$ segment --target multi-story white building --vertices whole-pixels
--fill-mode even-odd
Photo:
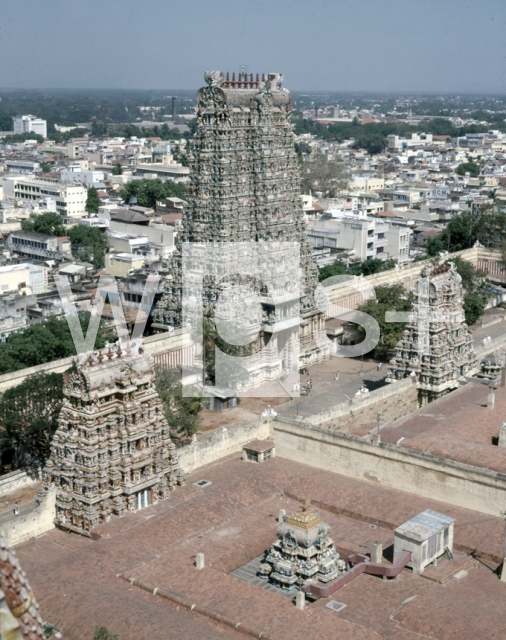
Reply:
[[[378,238],[381,244],[375,247],[376,229],[376,220],[362,216],[354,216],[335,212],[332,218],[327,218],[320,220],[316,220],[306,227],[310,242],[314,248],[328,247],[332,249],[351,249],[355,251],[355,255],[362,261],[375,258],[386,259],[387,255],[381,255],[386,242],[384,238]]]
[[[14,128],[14,134],[21,134],[31,132],[40,135],[45,138],[47,138],[47,121],[38,118],[32,115],[17,115],[13,118]]]
[[[65,182],[68,181],[77,180],[85,184],[89,187],[93,186],[99,188],[104,187],[103,181],[104,181],[104,171],[83,170],[80,164],[72,164],[65,169],[61,170],[60,174],[61,180]]]
[[[56,201],[56,210],[62,217],[64,223],[67,219],[86,217],[85,205],[87,198],[87,188],[81,184],[40,178],[34,178],[26,176],[19,176],[17,177],[7,177],[3,178],[3,185],[4,199],[9,200],[14,200],[37,201],[48,196],[54,197]]]
[[[387,135],[387,146],[389,151],[405,150],[415,146],[424,146],[433,144],[433,135],[426,133],[408,133],[405,137],[392,134]]]

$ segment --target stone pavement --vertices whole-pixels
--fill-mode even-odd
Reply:
[[[18,557],[31,582],[45,619],[63,629],[66,639],[91,640],[95,625],[105,625],[123,640],[182,638],[187,639],[245,637],[232,629],[238,624],[266,637],[284,640],[330,639],[361,640],[412,640],[414,632],[421,638],[503,640],[506,620],[506,587],[493,572],[502,550],[504,527],[502,520],[276,458],[259,465],[242,461],[235,455],[192,473],[186,486],[174,493],[169,500],[121,519],[114,519],[94,530],[96,541],[57,530],[17,547]],[[387,549],[393,540],[393,528],[428,507],[456,517],[455,542],[462,550],[475,548],[482,559],[478,566],[469,567],[467,577],[442,585],[404,570],[396,580],[386,582],[374,576],[361,575],[333,598],[348,605],[339,613],[326,608],[326,599],[310,604],[303,612],[296,609],[291,600],[234,577],[230,573],[260,555],[274,541],[279,508],[294,512],[302,498],[310,498],[322,517],[331,525],[336,547],[342,555],[366,550],[378,539]],[[196,553],[205,554],[205,569],[198,571],[194,565]],[[204,488],[195,487],[193,483],[203,479],[212,483]],[[455,555],[460,567],[467,562],[462,552]],[[152,593],[155,587],[167,594],[173,601]],[[219,623],[218,618],[232,622],[232,628]],[[176,604],[184,601],[188,608]]]

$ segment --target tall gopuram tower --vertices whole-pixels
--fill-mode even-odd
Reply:
[[[184,484],[184,475],[178,464],[175,446],[169,435],[169,426],[164,416],[162,405],[154,385],[154,375],[150,358],[144,354],[141,340],[118,344],[97,352],[90,352],[74,359],[72,367],[64,373],[64,402],[58,421],[58,427],[51,443],[51,454],[44,470],[45,487],[54,482],[57,488],[56,507],[56,523],[65,528],[88,535],[92,528],[114,515],[121,517],[128,511],[134,512],[167,497],[178,484]]]
[[[281,87],[282,76],[275,74],[254,78],[253,74],[225,75],[221,72],[205,72],[206,85],[197,92],[197,130],[193,140],[190,161],[190,182],[187,189],[188,206],[184,213],[176,250],[173,255],[172,272],[165,284],[165,292],[153,314],[155,324],[177,327],[183,326],[182,309],[183,284],[182,275],[182,243],[222,244],[229,243],[285,244],[296,241],[300,247],[300,268],[296,271],[299,280],[297,292],[298,341],[297,365],[314,363],[328,357],[324,315],[315,304],[315,293],[318,282],[317,268],[312,259],[312,250],[306,235],[306,227],[300,195],[300,177],[290,122],[291,98],[289,91]],[[273,325],[286,317],[286,305],[275,305],[265,297],[261,302],[263,318],[255,347],[257,352],[268,344],[274,350]],[[212,277],[205,279],[202,297],[205,317],[213,321],[214,304],[225,288],[240,281],[237,277],[219,280]],[[282,353],[276,362],[274,357],[266,358],[264,367],[252,359],[249,369],[255,372],[248,386],[278,377],[289,368]],[[249,283],[257,294],[267,296],[260,283],[261,277]],[[285,292],[289,292],[291,284],[285,283]],[[230,246],[230,256],[235,250]]]
[[[415,299],[410,317],[395,351],[395,355],[390,364],[387,380],[401,379],[413,373],[419,378],[417,384],[421,405],[426,404],[459,387],[458,378],[475,371],[477,364],[471,336],[464,319],[461,277],[451,264],[431,270],[427,267],[423,269],[414,289]]]

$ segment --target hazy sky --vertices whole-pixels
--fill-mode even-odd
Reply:
[[[0,87],[41,88],[114,88],[195,89],[203,84],[203,74],[206,69],[237,71],[243,63],[252,72],[280,71],[284,74],[286,87],[296,90],[372,91],[506,92],[506,0],[144,0],[0,0]]]

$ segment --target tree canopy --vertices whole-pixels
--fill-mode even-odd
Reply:
[[[62,224],[62,220],[60,215],[56,213],[47,211],[36,215],[32,214],[29,220],[22,221],[21,225],[23,230],[52,235],[58,237],[66,235],[67,231],[66,227]]]
[[[51,373],[39,373],[28,377],[20,384],[7,390],[0,395],[0,455],[3,467],[7,462],[12,469],[29,464],[43,464],[49,454],[51,439],[57,427],[57,420],[63,401],[63,374]]]
[[[113,633],[103,626],[96,626],[94,633],[93,640],[119,640],[119,635]]]
[[[427,243],[427,252],[429,256],[435,256],[444,251],[454,252],[472,247],[478,241],[485,246],[492,248],[501,248],[506,234],[506,206],[496,203],[493,207],[487,206],[473,207],[452,218],[439,237],[430,239]]]
[[[90,227],[78,224],[70,228],[69,233],[70,240],[73,245],[82,244],[91,248],[93,253],[93,263],[95,268],[101,268],[105,265],[104,256],[105,250],[107,246],[107,237],[101,230],[95,227]]]
[[[123,173],[122,165],[120,163],[116,163],[113,168],[112,171],[112,175],[122,175]]]
[[[420,128],[400,122],[369,123],[361,125],[356,118],[352,122],[332,123],[327,126],[316,121],[305,119],[301,117],[293,117],[295,135],[310,133],[324,140],[342,141],[354,138],[353,147],[365,149],[371,154],[381,153],[387,147],[387,138],[388,134],[403,135],[410,133],[420,132]],[[438,117],[423,123],[423,131],[437,135],[449,135],[453,137],[465,135],[467,133],[476,133],[488,131],[488,126],[472,125],[459,128],[454,127],[448,119]]]
[[[473,161],[473,159],[471,159],[465,163],[461,163],[457,168],[456,173],[459,175],[463,176],[467,173],[469,173],[471,177],[478,177],[480,173],[480,165]]]
[[[362,275],[366,276],[392,269],[395,267],[395,260],[389,258],[386,262],[376,258],[364,261],[358,265],[355,265],[349,268],[344,262],[337,260],[332,264],[319,268],[319,282],[323,281],[330,277],[337,275]]]
[[[158,367],[155,369],[156,375],[155,383],[158,394],[163,404],[164,415],[168,422],[171,429],[178,438],[187,439],[197,432],[201,426],[198,415],[203,406],[204,400],[201,396],[189,397],[183,397],[182,393],[181,376],[179,372],[175,370]]]
[[[100,200],[97,189],[93,186],[88,189],[87,199],[86,201],[85,210],[89,213],[98,213],[98,209],[100,205]]]
[[[464,289],[464,295],[463,306],[466,324],[471,325],[484,313],[487,303],[490,297],[487,286],[487,281],[485,272],[479,270],[470,262],[456,255],[452,260],[457,272],[462,277],[462,285]]]
[[[303,194],[317,191],[322,193],[323,197],[334,197],[348,185],[350,175],[347,166],[343,163],[336,162],[328,159],[325,155],[319,152],[315,152],[310,155],[302,162],[301,169],[301,186]]]
[[[25,132],[21,134],[17,134],[7,135],[2,141],[3,144],[8,144],[21,143],[27,140],[34,140],[39,143],[44,143],[44,138],[40,135],[33,132]]]
[[[119,192],[125,203],[129,203],[131,197],[136,197],[139,205],[145,207],[154,207],[157,201],[162,201],[171,196],[177,197],[185,199],[185,189],[184,185],[168,180],[164,182],[159,179],[142,179],[128,182]]]
[[[379,286],[375,288],[376,298],[369,300],[358,307],[359,311],[366,313],[375,318],[379,325],[380,329],[380,341],[375,348],[375,354],[379,357],[384,357],[395,348],[400,339],[406,323],[404,322],[386,322],[386,312],[390,311],[407,312],[411,310],[414,298],[413,293],[406,293],[402,284],[396,284],[388,286]],[[359,326],[359,332],[365,333],[362,327]]]
[[[0,131],[12,131],[13,129],[13,120],[12,115],[3,111],[0,111]]]
[[[68,323],[66,318],[59,318],[50,315],[45,321],[10,334],[5,343],[0,343],[0,374],[3,374],[38,365],[77,354]],[[103,336],[100,329],[95,340],[95,349],[102,348],[107,340],[114,340],[112,336]],[[81,311],[78,316],[85,335],[90,319],[90,313]]]

